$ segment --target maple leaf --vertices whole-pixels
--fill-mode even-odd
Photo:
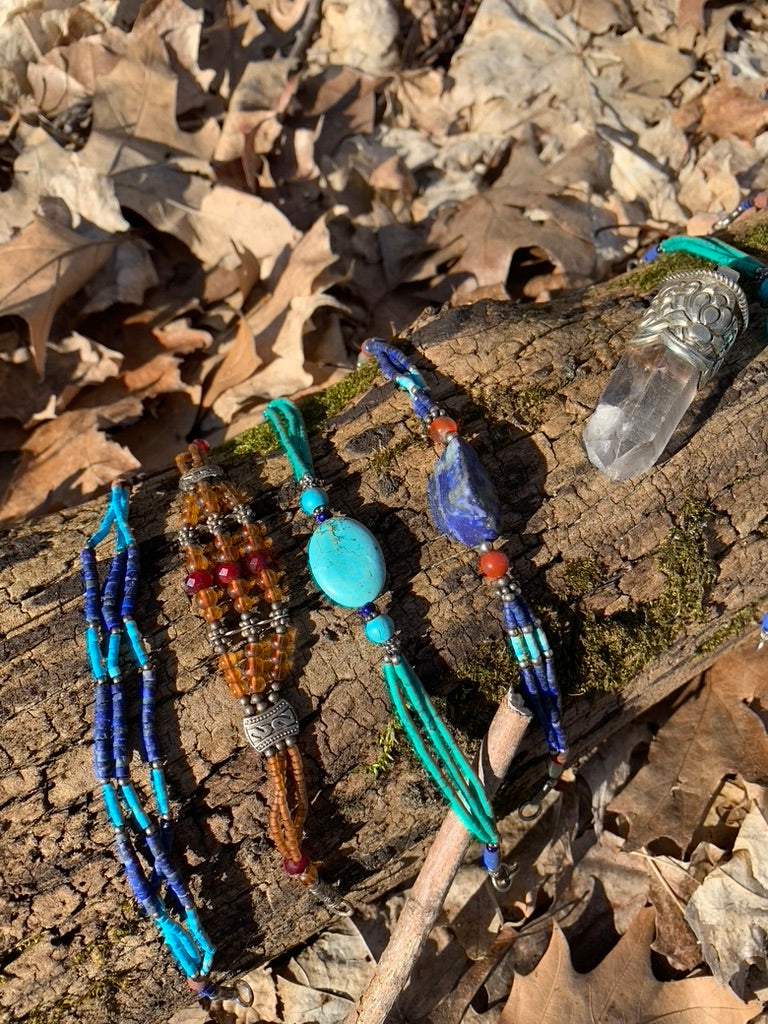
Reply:
[[[572,967],[568,945],[559,926],[554,925],[551,941],[543,958],[530,974],[515,977],[509,997],[498,1024],[640,1024],[659,1022],[666,1024],[745,1024],[755,1015],[756,1007],[745,1004],[728,989],[720,987],[712,977],[700,977],[660,983],[653,974],[650,963],[650,946],[654,933],[654,910],[647,908],[638,914],[623,937],[599,965],[589,975],[578,974]]]
[[[118,240],[109,238],[101,232],[94,229],[75,231],[59,223],[38,217],[3,247],[3,269],[0,281],[0,315],[18,315],[27,322],[29,329],[29,342],[35,366],[40,376],[44,373],[46,345],[53,317],[61,304],[75,293],[105,264]]]
[[[754,652],[750,654],[730,654],[721,658],[705,674],[702,682],[691,685],[677,708],[660,730],[650,749],[649,761],[609,805],[609,810],[624,816],[631,826],[626,849],[636,849],[661,836],[670,838],[684,851],[724,775],[737,772],[747,781],[764,785],[768,784],[768,746],[763,722],[750,706],[755,702],[768,703],[768,664],[765,658]]]

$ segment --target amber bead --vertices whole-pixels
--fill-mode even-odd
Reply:
[[[509,563],[507,558],[501,551],[490,551],[482,554],[479,560],[479,570],[480,574],[491,580],[500,579],[505,575],[509,567]]]
[[[192,572],[199,569],[206,570],[209,568],[209,561],[202,546],[192,545],[184,549],[185,565],[188,571]]]
[[[428,430],[429,437],[435,444],[440,443],[445,444],[450,437],[458,433],[458,427],[456,423],[451,417],[439,416],[430,423]]]
[[[310,863],[300,878],[301,883],[306,887],[308,887],[316,883],[318,879],[318,870],[315,864]]]

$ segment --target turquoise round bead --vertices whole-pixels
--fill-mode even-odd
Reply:
[[[328,497],[325,491],[318,487],[310,487],[303,491],[300,497],[299,502],[300,508],[305,515],[310,516],[320,509],[328,506]]]
[[[335,516],[316,526],[308,545],[308,557],[310,572],[317,586],[334,603],[345,608],[357,609],[374,600],[383,591],[386,575],[386,571],[383,554],[374,536],[362,524],[351,518]]]
[[[390,640],[394,635],[394,622],[388,615],[380,614],[366,623],[364,627],[364,632],[367,639],[372,643],[378,645],[383,644]]]

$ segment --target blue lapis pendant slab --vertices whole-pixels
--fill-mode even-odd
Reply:
[[[345,608],[359,608],[375,600],[383,590],[386,576],[384,557],[378,542],[368,529],[354,519],[338,516],[334,516],[317,525],[311,537],[308,546],[308,559],[310,572],[318,588],[334,603]]]
[[[430,517],[437,530],[456,541],[470,547],[496,539],[500,530],[500,505],[495,489],[483,465],[471,447],[459,437],[452,437],[444,447],[430,476],[428,486],[428,505]]]

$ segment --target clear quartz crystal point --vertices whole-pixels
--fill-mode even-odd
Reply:
[[[612,479],[623,480],[638,476],[653,466],[694,398],[698,387],[707,381],[719,367],[736,336],[748,324],[748,304],[735,272],[725,267],[678,273],[668,277],[641,321],[637,333],[620,360],[584,430],[582,441],[593,466]]]

